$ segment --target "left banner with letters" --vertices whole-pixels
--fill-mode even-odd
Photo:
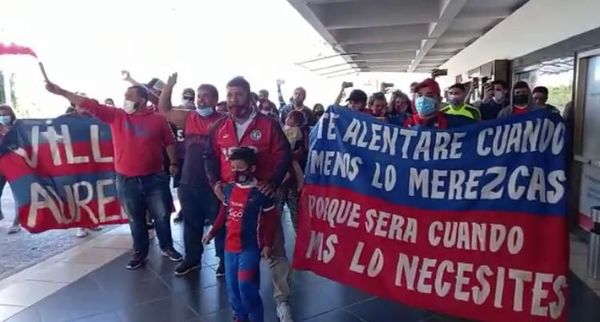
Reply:
[[[4,138],[1,145],[0,172],[7,178],[14,196],[21,225],[30,232],[37,233],[52,229],[63,229],[77,227],[95,227],[99,225],[127,223],[127,218],[121,208],[116,191],[112,139],[109,126],[95,118],[67,114],[54,119],[30,119],[17,121],[12,129]]]

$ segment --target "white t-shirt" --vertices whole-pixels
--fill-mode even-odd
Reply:
[[[250,124],[254,119],[257,115],[256,111],[253,109],[249,117],[246,121],[242,122],[235,121],[236,133],[238,141],[240,140],[245,133]]]

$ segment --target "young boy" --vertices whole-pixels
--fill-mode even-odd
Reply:
[[[225,257],[225,264],[226,282],[230,304],[231,304],[236,322],[248,321],[253,322],[263,322],[263,304],[259,293],[260,277],[259,266],[261,256],[269,259],[273,242],[277,216],[273,200],[260,193],[257,187],[257,182],[253,175],[256,168],[256,155],[253,149],[241,147],[233,151],[229,158],[232,170],[236,179],[234,184],[227,185],[224,190],[226,198],[224,205],[226,211],[219,213],[211,230],[203,239],[204,243],[209,242],[226,222]]]

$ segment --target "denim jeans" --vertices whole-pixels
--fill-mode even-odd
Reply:
[[[199,264],[203,251],[202,239],[204,232],[204,227],[205,219],[214,220],[219,207],[219,203],[209,186],[205,187],[185,184],[180,184],[179,189],[180,199],[183,215],[185,256],[185,261],[190,263]],[[217,257],[222,259],[222,255]]]
[[[146,226],[146,212],[154,219],[156,233],[159,240],[159,245],[161,249],[165,250],[173,247],[170,223],[170,210],[172,206],[170,202],[169,177],[164,174],[160,173],[145,176],[133,177],[128,177],[117,174],[117,190],[120,201],[123,208],[128,217],[135,251],[140,253],[144,257],[148,254],[149,242],[148,232]]]

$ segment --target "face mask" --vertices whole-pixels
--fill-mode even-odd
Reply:
[[[529,103],[529,95],[525,94],[521,94],[523,95],[514,95],[513,100],[513,104],[516,105],[525,105]]]
[[[495,91],[493,99],[496,103],[499,103],[503,102],[504,98],[504,93],[501,91]]]
[[[233,171],[234,177],[236,182],[239,183],[244,183],[250,181],[252,178],[250,171],[247,169],[246,170],[238,171]]]
[[[421,96],[416,99],[415,103],[415,107],[418,114],[422,116],[427,116],[433,113],[437,110],[436,101],[432,98],[425,96]]]
[[[137,103],[126,99],[123,104],[123,108],[126,113],[131,114],[135,112]]]
[[[198,107],[197,106],[196,111],[200,116],[205,117],[209,116],[214,113],[214,109],[210,107]]]
[[[454,106],[460,106],[463,102],[463,97],[461,96],[454,95],[450,95],[448,96],[450,104]]]
[[[250,111],[250,108],[246,106],[231,106],[230,109],[230,114],[235,118],[242,118],[247,117]]]
[[[10,115],[3,115],[5,116],[0,116],[0,125],[6,126],[11,124],[12,119]]]

